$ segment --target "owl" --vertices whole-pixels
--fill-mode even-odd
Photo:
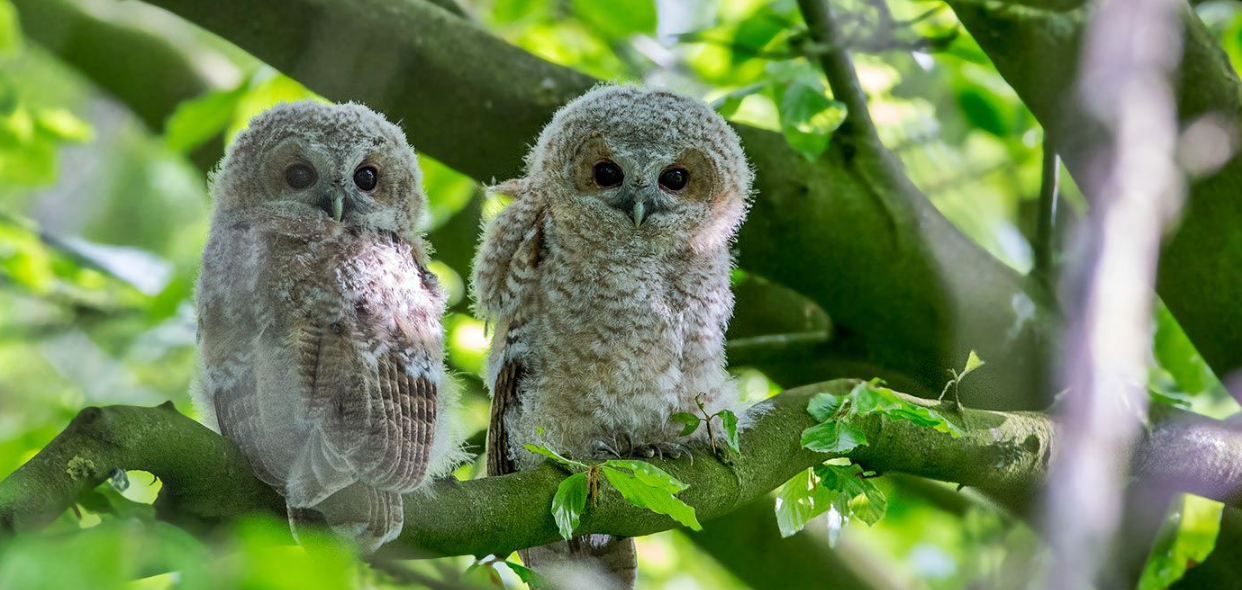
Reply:
[[[417,160],[399,128],[365,107],[354,103],[334,106],[309,101],[278,105],[254,118],[230,147],[210,181],[215,211],[196,289],[200,375],[196,401],[205,422],[239,445],[257,476],[285,497],[295,538],[298,523],[323,521],[368,554],[399,534],[404,522],[402,498],[431,476],[447,472],[461,456],[458,436],[449,417],[455,401],[444,380],[442,318],[446,297],[427,265],[427,248],[414,230],[427,205]]]
[[[671,415],[680,412],[700,413],[700,401],[710,413],[736,406],[738,396],[725,368],[724,333],[734,305],[729,282],[733,263],[729,248],[748,209],[752,176],[737,135],[720,116],[702,102],[668,91],[629,86],[600,86],[565,106],[545,128],[527,159],[527,175],[495,187],[514,201],[486,226],[471,280],[478,312],[494,329],[487,379],[493,395],[487,454],[490,475],[535,467],[542,458],[523,449],[524,443],[536,443],[575,457],[642,456],[677,451],[685,441]],[[624,586],[633,586],[636,565],[632,540],[594,535],[529,552],[523,556],[537,567],[565,561],[593,563]]]

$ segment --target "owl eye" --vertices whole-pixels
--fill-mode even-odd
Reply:
[[[316,175],[313,169],[309,165],[299,163],[289,166],[285,171],[285,178],[287,185],[296,190],[304,189],[312,185],[316,180]]]
[[[595,182],[601,187],[607,188],[618,185],[624,180],[624,175],[619,166],[612,162],[606,161],[595,164],[593,171],[593,177]]]
[[[369,192],[375,189],[378,183],[378,172],[376,168],[371,166],[367,166],[358,169],[354,174],[353,180],[357,187],[365,192]]]
[[[673,168],[662,172],[658,179],[660,186],[671,191],[678,191],[682,189],[687,185],[689,178],[689,172],[684,168]]]

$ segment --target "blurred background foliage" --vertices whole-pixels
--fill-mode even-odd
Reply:
[[[111,0],[0,0],[0,477],[9,474],[51,440],[85,405],[173,401],[187,413],[194,370],[194,312],[191,294],[208,225],[207,173],[224,146],[251,116],[278,102],[316,97],[308,89],[209,33],[142,3]],[[878,130],[916,184],[963,233],[1020,273],[1030,270],[1040,174],[1042,130],[947,8],[937,1],[836,2]],[[845,115],[816,66],[798,55],[806,34],[793,0],[475,0],[463,3],[471,16],[499,36],[551,61],[612,81],[644,81],[703,97],[730,119],[778,131],[808,160],[818,156]],[[374,568],[359,567],[326,539],[291,548],[284,522],[245,521],[220,538],[200,539],[153,519],[150,507],[160,483],[149,474],[133,472],[91,495],[45,532],[0,549],[0,589],[93,589],[485,587],[522,585],[505,565],[459,557]],[[1017,559],[1038,559],[1038,539],[1026,526],[987,502],[934,483],[882,477],[890,501],[887,516],[873,527],[850,526],[839,539],[836,550],[874,568],[877,587],[943,590],[986,586]],[[435,267],[452,293],[448,354],[467,401],[466,421],[477,431],[485,427],[487,399],[478,380],[488,333],[470,313],[464,283],[478,216],[495,214],[501,203],[480,203],[480,184],[424,156],[422,162],[432,206],[428,229],[462,234],[451,249],[446,239]],[[1155,399],[1219,418],[1238,410],[1169,313],[1160,308],[1153,337],[1149,384]],[[1142,589],[1164,588],[1213,549],[1220,505],[1190,496],[1178,502],[1151,554]],[[669,532],[639,540],[642,587],[684,590],[746,587],[681,534]],[[151,46],[150,61],[184,64],[177,76],[128,80],[142,65],[91,61],[43,20],[69,16]],[[1203,2],[1196,7],[1236,66],[1242,62],[1242,9],[1234,2]],[[761,399],[780,390],[755,369],[734,367],[748,399]],[[1086,205],[1067,179],[1060,218],[1075,218]],[[175,109],[161,114],[151,106],[161,96],[181,96]],[[812,525],[801,534],[826,535],[829,527]],[[458,477],[475,477],[475,466],[465,466]]]

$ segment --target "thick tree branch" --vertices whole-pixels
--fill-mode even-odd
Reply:
[[[168,404],[155,408],[120,406],[85,409],[55,441],[0,484],[0,530],[27,531],[42,527],[68,507],[83,492],[104,481],[115,468],[151,471],[165,482],[156,507],[162,518],[195,527],[258,511],[285,514],[280,498],[254,477],[234,444],[176,412]],[[910,424],[869,417],[857,423],[871,442],[849,456],[873,471],[909,473],[976,487],[1009,507],[1023,508],[1037,489],[1056,443],[1053,424],[1045,414],[1019,412],[1005,413],[971,409],[957,419],[968,427],[960,439]],[[393,556],[503,553],[556,540],[557,532],[548,507],[564,472],[547,463],[534,471],[470,481],[440,481],[428,486],[427,492],[407,496],[405,531],[391,549]],[[847,393],[857,382],[841,380],[790,390],[773,398],[742,438],[743,458],[727,466],[705,449],[695,452],[695,460],[653,461],[691,486],[682,495],[704,521],[726,514],[767,494],[795,473],[830,457],[800,448],[800,432],[814,423],[804,408],[812,395],[821,392]],[[1171,410],[1158,418],[1152,434],[1137,451],[1136,475],[1178,482],[1179,487],[1239,506],[1242,468],[1225,469],[1242,450],[1242,435],[1218,424]],[[674,528],[672,520],[626,503],[609,491],[584,516],[579,531],[639,536]]]

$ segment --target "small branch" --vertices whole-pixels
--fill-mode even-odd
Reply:
[[[727,342],[726,351],[730,363],[734,365],[748,365],[772,359],[807,358],[823,353],[830,341],[830,334],[825,331],[814,331],[783,334],[778,334],[732,339]]]
[[[838,133],[851,134],[878,145],[878,135],[868,109],[866,96],[859,82],[847,45],[847,41],[833,17],[828,0],[797,0],[812,39],[823,49],[819,55],[820,64],[827,78],[835,98],[847,106],[848,114]]]
[[[1039,199],[1038,222],[1034,243],[1034,254],[1033,275],[1045,285],[1049,292],[1055,292],[1054,261],[1053,263],[1054,248],[1057,241],[1054,235],[1054,225],[1058,203],[1060,159],[1055,150],[1055,146],[1050,137],[1045,135],[1043,150],[1041,186]]]
[[[164,485],[156,506],[159,517],[192,529],[224,522],[252,512],[285,513],[281,498],[253,476],[237,446],[165,405],[154,408],[119,406],[85,409],[58,438],[0,484],[0,531],[29,531],[41,528],[70,506],[78,496],[104,481],[113,469],[146,470],[161,478]],[[964,409],[970,429],[959,439],[907,422],[887,422],[872,415],[855,423],[872,443],[849,454],[870,471],[907,473],[975,487],[1008,507],[1023,511],[1038,488],[1055,445],[1053,422],[1044,414]],[[401,537],[384,552],[388,557],[505,554],[515,549],[544,544],[560,538],[548,507],[565,472],[547,463],[531,471],[470,481],[437,481],[406,497],[406,525]],[[796,473],[831,457],[800,448],[800,432],[815,423],[805,409],[810,398],[819,392],[847,393],[857,381],[839,380],[792,389],[769,400],[740,438],[744,455],[727,466],[704,447],[695,450],[693,459],[651,461],[691,486],[680,496],[697,510],[701,522],[721,516],[762,497]],[[1241,506],[1242,470],[1222,470],[1242,452],[1242,435],[1215,422],[1174,410],[1161,415],[1137,453],[1136,474]],[[672,520],[624,502],[616,493],[606,492],[582,518],[579,532],[639,536],[675,528]],[[926,400],[907,398],[914,403],[927,404]]]

